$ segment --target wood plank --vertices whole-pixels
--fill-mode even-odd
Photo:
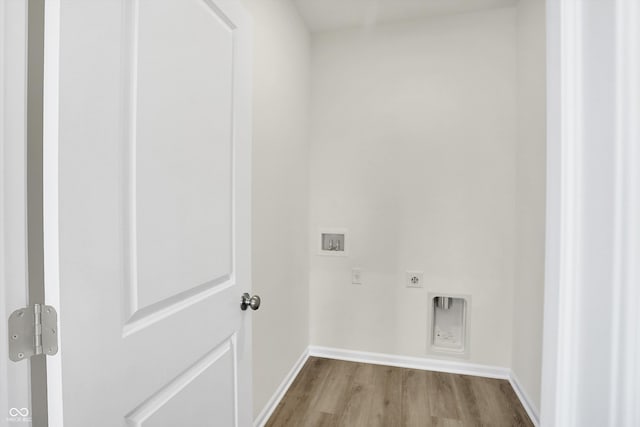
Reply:
[[[457,420],[448,419],[444,418],[432,417],[431,420],[431,427],[466,427],[480,425],[478,424],[467,424],[461,421]]]
[[[372,409],[374,390],[373,384],[369,383],[362,384],[354,380],[351,384],[348,394],[345,399],[346,403],[344,408],[338,419],[338,426],[343,427],[364,427],[368,426],[368,418]]]
[[[313,358],[309,358],[294,381],[282,400],[268,421],[265,427],[272,427],[292,425],[301,425],[308,415],[311,401],[317,394],[319,388],[329,373],[329,367],[332,362],[326,359]]]
[[[427,372],[419,370],[407,369],[403,371],[402,404],[401,425],[408,427],[422,427],[428,424],[427,420],[431,419],[428,388],[427,383]]]
[[[460,420],[460,414],[458,408],[458,404],[453,386],[453,374],[443,373],[439,372],[425,371],[427,375],[427,384],[430,408],[431,415],[435,417],[440,418],[456,420]]]
[[[482,425],[513,426],[533,426],[531,422],[508,382],[503,380],[475,377],[473,377],[472,387],[478,403],[479,413],[479,419]],[[512,395],[507,395],[507,389],[512,393]]]
[[[533,427],[533,424],[510,384],[504,380],[499,383],[499,387],[503,400],[498,395],[497,400],[505,402],[503,406],[506,416],[510,416],[512,426],[522,426]]]
[[[331,361],[329,364],[329,371],[327,376],[320,386],[311,404],[312,410],[336,415],[341,414],[346,404],[345,397],[350,388],[352,378],[358,364],[353,362],[339,361]]]
[[[454,375],[453,380],[455,397],[457,404],[461,420],[469,425],[473,425],[473,423],[477,423],[481,420],[480,409],[478,405],[478,400],[474,391],[473,385],[475,377],[463,375]]]
[[[477,412],[473,414],[474,421],[482,425],[505,425],[502,415],[501,407],[505,402],[496,401],[494,394],[498,391],[495,387],[492,379],[477,377],[470,377],[469,384],[477,406]],[[467,400],[463,404],[468,408]]]
[[[374,369],[374,375],[372,397],[372,401],[367,424],[369,426],[380,426],[387,427],[400,426],[401,422],[402,394],[402,373],[400,368],[377,365]]]
[[[375,377],[375,371],[376,365],[363,363],[357,363],[355,373],[354,371],[353,378],[354,382],[363,385],[370,385],[374,383]]]
[[[299,424],[300,426],[311,427],[335,427],[337,422],[336,420],[337,418],[335,414],[331,414],[317,411],[313,411],[310,415],[304,419],[304,424]]]

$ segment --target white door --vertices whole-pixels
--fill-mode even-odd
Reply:
[[[47,303],[59,309],[60,353],[48,361],[50,425],[63,427],[167,426],[249,426],[251,422],[251,311],[240,311],[240,295],[251,290],[250,265],[250,27],[238,0],[47,0],[45,62],[45,251]]]

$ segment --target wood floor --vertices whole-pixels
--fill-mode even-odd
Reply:
[[[396,426],[533,426],[524,409],[507,381],[477,377],[342,361],[310,357],[268,422],[267,427],[288,426],[320,427],[343,426],[389,427]]]

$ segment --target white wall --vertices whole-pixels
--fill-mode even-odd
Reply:
[[[295,8],[289,0],[243,0],[253,17],[254,42],[253,198],[253,292],[262,296],[263,305],[253,316],[254,417],[260,412],[309,343],[308,332],[308,259],[307,255],[308,205],[308,130],[310,42],[309,35]]]
[[[347,30],[313,34],[312,89],[310,239],[315,244],[318,226],[348,227],[348,257],[321,257],[312,248],[310,278],[311,342],[315,345],[414,356],[427,356],[427,291],[472,294],[470,361],[507,367],[511,364],[515,221],[516,89],[515,10],[510,8],[384,25],[367,30]],[[426,289],[407,289],[404,285],[404,270],[424,270]],[[364,285],[351,285],[352,267],[362,268]]]
[[[546,112],[545,5],[544,0],[520,0],[516,8],[517,24],[517,66],[518,116],[516,170],[516,264],[514,290],[514,322],[512,369],[537,413],[540,406],[543,317],[545,237],[545,212]]]

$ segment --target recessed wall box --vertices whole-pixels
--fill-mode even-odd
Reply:
[[[341,256],[347,256],[347,233],[345,228],[328,228],[326,229],[321,229],[319,233],[319,250],[318,254],[322,255]]]
[[[430,324],[428,328],[429,333],[428,342],[428,348],[431,353],[461,357],[468,357],[469,353],[469,332],[468,323],[470,300],[470,296],[464,296],[441,293],[430,293],[428,298]]]

